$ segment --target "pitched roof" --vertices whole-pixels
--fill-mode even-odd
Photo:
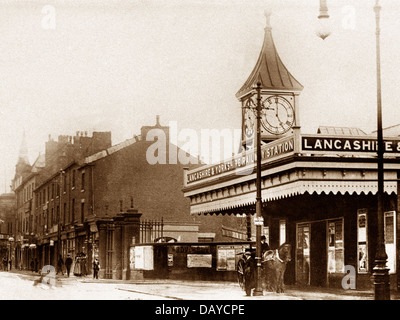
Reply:
[[[324,126],[320,126],[318,129],[317,134],[337,135],[358,136],[362,136],[367,135],[365,132],[358,128],[350,127],[344,127]]]
[[[257,62],[253,70],[247,80],[235,96],[239,98],[252,91],[257,82],[261,82],[261,88],[268,90],[278,90],[301,91],[303,87],[292,75],[285,66],[281,60],[277,51],[273,40],[269,18],[270,18],[270,14],[266,14],[267,20],[267,25],[265,29],[265,33],[263,45]]]

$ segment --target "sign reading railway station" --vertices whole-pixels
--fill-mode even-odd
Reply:
[[[220,175],[224,173],[233,171],[239,169],[243,169],[248,166],[253,166],[256,162],[256,154],[254,148],[241,154],[221,163],[215,165],[207,166],[205,168],[192,172],[187,175],[187,182],[188,184],[193,182]],[[267,144],[262,146],[261,151],[261,160],[263,161],[272,159],[277,157],[281,155],[287,154],[294,151],[294,140],[292,136],[288,139],[278,140]],[[248,172],[253,174],[253,171]]]

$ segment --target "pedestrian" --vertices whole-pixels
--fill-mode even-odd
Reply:
[[[79,252],[75,258],[74,270],[73,272],[75,276],[80,276],[82,275],[81,264],[81,257]]]
[[[57,264],[57,270],[56,274],[58,274],[60,271],[62,275],[64,275],[63,270],[64,262],[61,254],[60,253],[59,258]]]
[[[31,260],[30,265],[31,271],[34,272],[34,262],[35,261]]]
[[[98,279],[98,274],[100,267],[100,266],[98,258],[96,258],[93,263],[93,277],[94,279]]]
[[[87,275],[86,260],[87,260],[86,258],[86,254],[82,252],[81,255],[81,270],[82,276],[86,276]]]
[[[70,255],[71,254],[68,254],[66,259],[65,261],[65,265],[67,273],[68,278],[69,277],[72,264],[73,261]]]
[[[8,260],[6,256],[4,256],[2,261],[3,263],[3,269],[4,271],[8,271]]]
[[[262,253],[263,255],[266,251],[270,250],[269,244],[268,244],[266,240],[266,236],[262,235],[264,236],[261,236],[261,247]]]
[[[39,263],[37,257],[35,257],[34,265],[35,263],[34,267],[35,273],[37,273],[39,268],[37,267],[39,267]]]

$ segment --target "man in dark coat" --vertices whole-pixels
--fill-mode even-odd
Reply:
[[[60,253],[59,258],[57,264],[57,270],[56,274],[58,274],[60,271],[62,275],[64,275],[63,272],[63,268],[64,262]]]
[[[68,278],[69,277],[71,268],[73,261],[70,255],[71,254],[68,254],[66,259],[65,261],[65,265],[67,273]]]

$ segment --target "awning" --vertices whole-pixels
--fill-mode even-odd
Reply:
[[[262,201],[272,201],[299,195],[315,193],[319,195],[322,194],[344,195],[344,193],[361,195],[362,194],[377,194],[377,181],[333,181],[325,180],[321,181],[315,180],[312,181],[300,180],[293,182],[262,190]],[[256,191],[246,193],[232,197],[228,197],[205,202],[191,204],[191,214],[200,214],[211,213],[230,210],[256,204]],[[384,182],[384,191],[389,194],[393,193],[397,194],[397,181]]]

